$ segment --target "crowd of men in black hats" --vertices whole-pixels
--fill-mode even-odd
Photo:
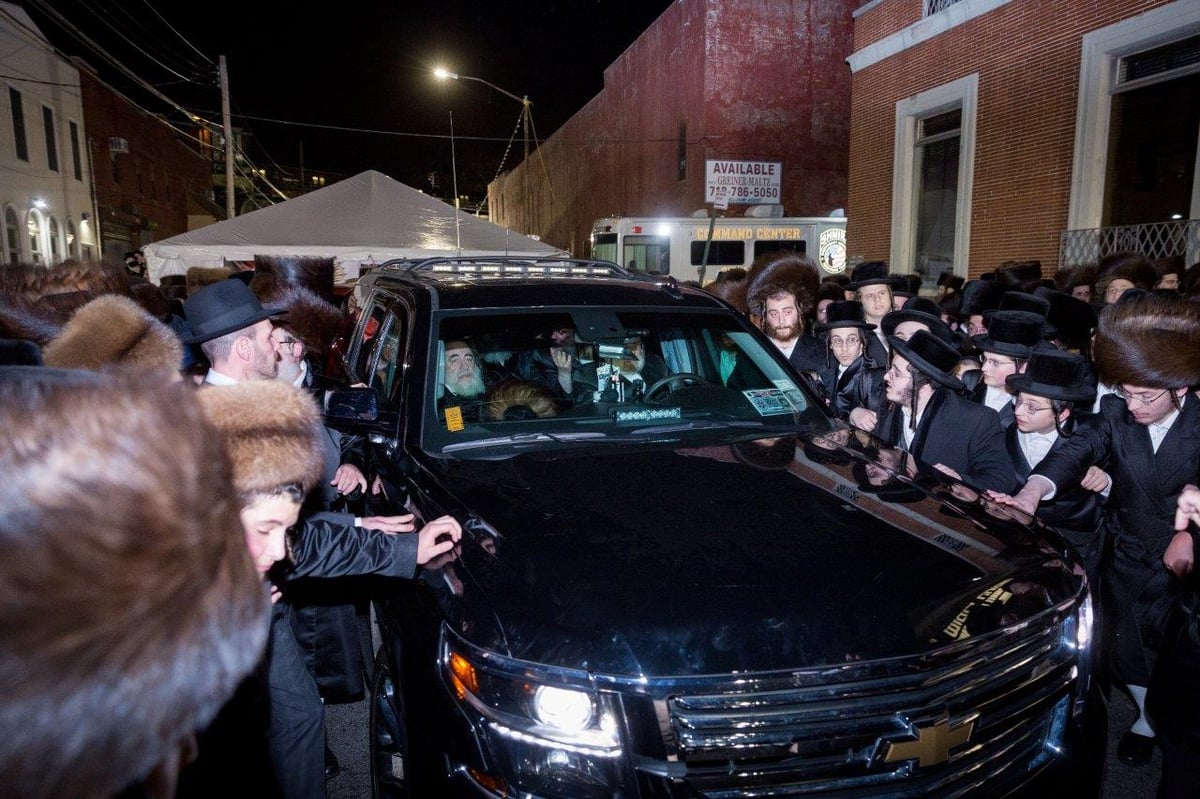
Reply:
[[[1139,719],[1120,739],[1116,757],[1133,767],[1147,764],[1157,743],[1164,750],[1163,796],[1196,796],[1200,781],[1200,602],[1192,600],[1193,537],[1200,514],[1200,383],[1200,265],[1185,271],[1181,257],[1154,262],[1133,253],[1108,257],[1095,267],[1063,270],[1044,280],[1038,262],[1011,262],[970,283],[946,273],[937,280],[936,297],[920,296],[920,277],[891,275],[885,262],[861,262],[850,276],[824,279],[814,264],[795,254],[777,253],[761,257],[748,271],[725,274],[709,288],[754,319],[839,418],[959,480],[996,502],[1034,514],[1060,531],[1079,554],[1100,607],[1102,674],[1132,696]]]

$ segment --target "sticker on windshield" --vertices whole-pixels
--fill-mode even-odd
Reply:
[[[798,407],[790,392],[777,388],[772,389],[758,389],[744,390],[743,394],[761,416],[789,414],[802,410],[802,406]]]
[[[803,394],[795,384],[789,380],[785,379],[781,379],[772,381],[776,387],[785,392],[785,393],[798,411],[802,411],[808,406]]]
[[[444,412],[446,424],[449,431],[454,432],[462,431],[465,427],[461,407],[456,406],[446,408]]]

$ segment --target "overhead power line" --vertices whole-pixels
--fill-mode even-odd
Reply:
[[[134,41],[123,31],[111,22],[107,15],[100,13],[90,3],[81,2],[82,7],[87,10],[118,37],[143,56],[166,71],[182,80],[192,83],[197,83],[194,76],[185,75],[151,54],[145,45]]]

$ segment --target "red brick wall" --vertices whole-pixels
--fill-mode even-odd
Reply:
[[[212,185],[210,161],[200,156],[197,144],[189,144],[163,124],[134,107],[96,80],[86,67],[80,66],[81,92],[86,131],[91,143],[96,195],[103,235],[115,231],[129,236],[131,246],[136,247],[187,231],[187,191],[208,192]],[[129,154],[112,155],[109,151],[109,137],[125,138],[129,144]],[[120,158],[120,182],[114,182],[111,162]],[[147,224],[145,231],[139,218]]]
[[[979,86],[968,274],[975,276],[1009,259],[1040,259],[1047,277],[1057,265],[1060,233],[1065,229],[1069,201],[1082,35],[1166,4],[1170,0],[1127,0],[1107,2],[1092,0],[1059,0],[1053,4],[1015,0],[936,37],[860,71],[853,76],[851,111],[850,176],[847,236],[849,253],[869,259],[888,259],[890,251],[896,101],[978,72]],[[856,43],[894,32],[876,24],[875,16],[903,28],[914,0],[888,0],[859,19],[866,31],[856,34]]]
[[[716,0],[679,0],[605,71],[605,89],[544,142],[540,152],[488,187],[492,219],[583,256],[593,220],[609,215],[687,215],[703,206],[706,158],[783,161],[783,206],[791,215],[823,215],[847,202],[850,74],[845,59],[850,53],[851,13],[858,0],[757,0],[733,4]],[[523,211],[524,169],[530,169],[534,219],[527,225]],[[686,179],[678,178],[678,139],[681,122],[687,126]]]
[[[922,19],[924,0],[882,0],[884,1],[857,15],[854,22],[854,47],[856,51],[885,37],[890,34]]]

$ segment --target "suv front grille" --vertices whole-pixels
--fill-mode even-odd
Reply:
[[[1064,644],[1062,619],[1049,614],[1015,633],[976,640],[925,657],[860,666],[790,674],[784,686],[761,680],[749,691],[734,684],[670,696],[658,707],[667,714],[667,745],[685,765],[689,792],[712,799],[828,792],[840,795],[884,791],[891,796],[960,795],[987,781],[990,790],[1009,780],[1024,780],[1037,768],[1047,744],[1055,745],[1068,712],[1075,675],[1075,651]]]

